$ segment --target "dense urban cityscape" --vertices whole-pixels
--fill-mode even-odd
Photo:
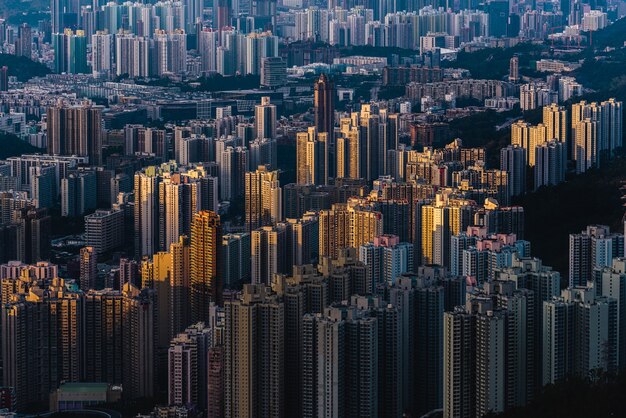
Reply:
[[[0,416],[82,416],[175,418],[354,417],[625,416],[619,397],[626,387],[626,161],[623,102],[626,96],[626,0],[375,1],[371,0],[0,0]]]

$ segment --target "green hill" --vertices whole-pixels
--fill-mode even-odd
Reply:
[[[4,134],[0,134],[0,159],[5,159],[9,157],[30,153],[42,152],[42,150],[33,146],[13,135]]]
[[[34,77],[44,76],[52,72],[44,65],[26,58],[7,54],[0,54],[0,67],[7,66],[9,76],[16,76],[19,81],[27,81]]]

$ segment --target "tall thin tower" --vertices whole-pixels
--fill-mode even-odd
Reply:
[[[218,249],[221,244],[221,227],[219,215],[211,211],[200,211],[193,216],[191,236],[191,311],[192,323],[200,321],[209,322],[209,307],[211,302],[221,304],[222,287],[221,280],[218,276]]]
[[[315,121],[317,132],[324,132],[333,135],[334,119],[334,98],[335,90],[334,83],[330,80],[326,74],[322,74],[317,82],[315,82],[314,89]]]

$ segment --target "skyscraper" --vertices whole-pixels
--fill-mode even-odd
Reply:
[[[276,138],[276,126],[277,112],[276,105],[270,103],[270,97],[261,97],[261,104],[255,106],[255,121],[256,139],[262,139],[269,138],[271,139]]]
[[[576,173],[581,174],[591,168],[600,166],[599,130],[600,129],[599,122],[587,118],[578,122],[575,127],[574,144],[573,143],[574,153],[574,159],[576,163]]]
[[[335,90],[334,83],[326,74],[322,74],[319,79],[315,82],[314,89],[315,124],[316,132],[325,133],[332,137],[334,130],[334,112]]]
[[[191,263],[190,246],[190,242],[189,238],[185,236],[181,236],[177,242],[170,245],[169,256],[169,297],[168,306],[170,329],[172,335],[182,332],[191,321],[190,316],[190,267]]]
[[[191,289],[191,317],[193,323],[201,321],[208,322],[209,308],[211,302],[221,303],[222,291],[222,279],[218,274],[219,258],[218,251],[221,244],[222,235],[219,215],[210,211],[200,211],[194,215],[191,233],[191,279],[190,283]]]
[[[157,315],[158,311],[156,297],[156,291],[152,289],[139,289],[128,283],[123,286],[122,293],[123,297],[122,306],[124,318],[126,337],[123,347],[123,361],[122,366],[125,371],[123,382],[125,394],[131,398],[149,397],[154,396],[156,390],[157,360],[156,347],[159,327]]]
[[[542,186],[552,185],[556,185],[565,180],[565,174],[567,167],[567,145],[557,140],[552,140],[536,147],[535,156],[534,179],[534,188],[536,189]]]
[[[569,113],[563,106],[559,106],[555,104],[551,104],[550,106],[543,106],[543,124],[547,130],[546,137],[547,141],[555,139],[567,145],[569,136],[568,134],[569,128],[568,119]]]
[[[421,259],[423,264],[433,264],[448,265],[450,258],[450,251],[451,237],[466,229],[469,225],[471,216],[474,210],[472,201],[460,199],[449,199],[444,195],[436,195],[436,201],[428,205],[422,206],[421,211],[422,232],[421,241]]]
[[[510,59],[509,71],[509,75],[508,77],[509,81],[514,83],[518,82],[520,78],[519,75],[519,57],[516,55]]]
[[[172,243],[177,242],[180,236],[190,234],[193,215],[200,210],[201,204],[201,199],[200,182],[188,176],[177,173],[174,173],[164,176],[159,183],[159,250],[163,251],[167,251]]]
[[[65,29],[63,33],[54,33],[52,38],[55,57],[55,64],[54,68],[56,73],[81,74],[85,74],[88,72],[87,59],[87,40],[83,30],[78,30],[74,32],[70,29]]]
[[[53,278],[48,289],[35,288],[29,295],[17,295],[14,300],[2,306],[2,331],[3,383],[15,389],[17,408],[21,410],[30,404],[41,402],[47,402],[49,394],[63,381],[70,382],[77,382],[81,379],[82,367],[82,343],[83,338],[82,315],[82,306],[83,302],[81,293],[68,291],[63,280],[58,278]]]
[[[101,254],[119,247],[124,243],[124,214],[122,210],[118,209],[112,209],[110,210],[98,210],[89,215],[85,216],[85,223],[86,241],[88,245],[94,248],[97,254]]]
[[[245,188],[246,226],[248,231],[250,232],[262,226],[268,226],[273,225],[282,220],[282,190],[280,186],[278,171],[270,171],[268,166],[259,166],[255,172],[249,172],[245,173]]]
[[[378,415],[379,406],[377,393],[379,381],[379,327],[377,318],[370,310],[343,306],[326,309],[323,314],[305,315],[303,319],[303,362],[306,366],[302,375],[303,387],[303,417],[332,417],[352,415],[361,416]],[[352,383],[348,383],[345,379],[350,379]]]
[[[17,259],[25,263],[33,263],[42,260],[48,260],[50,253],[50,237],[51,219],[46,208],[42,208],[36,209],[31,206],[20,209],[15,215],[17,226],[17,238],[16,242],[17,248]]]
[[[594,269],[599,268],[610,267],[613,258],[623,257],[624,253],[623,240],[623,235],[615,233],[611,233],[609,227],[605,225],[590,225],[579,234],[569,234],[569,287],[586,286],[588,281],[592,281]]]
[[[18,26],[18,37],[16,41],[15,48],[15,55],[24,57],[32,60],[32,33],[31,28],[26,22]]]
[[[626,364],[626,258],[614,258],[611,266],[601,270],[601,285],[599,291],[602,296],[615,299],[617,307],[617,319],[618,327],[616,348],[617,346],[617,355],[619,363],[619,369],[623,369]]]
[[[265,226],[252,231],[251,236],[251,279],[253,284],[262,284],[269,285],[274,274],[283,274],[288,272],[289,268],[287,224],[283,223],[279,223],[273,226]]]
[[[231,15],[233,7],[232,4],[232,0],[216,0],[213,6],[213,15],[215,18],[216,23],[215,28],[220,32],[225,28],[231,26]]]
[[[114,47],[114,35],[110,34],[106,31],[98,31],[91,37],[92,51],[92,74],[98,78],[107,78],[113,75],[114,64],[115,60]]]
[[[319,185],[328,184],[329,171],[331,162],[329,158],[330,147],[329,134],[317,132],[315,127],[309,127],[307,132],[298,132],[296,136],[297,180],[298,184],[314,184]]]
[[[617,369],[618,348],[616,344],[618,336],[617,299],[598,295],[594,286],[583,287],[571,288],[563,290],[560,298],[544,303],[543,366],[543,384],[550,384],[569,376],[576,376],[587,379],[594,371],[602,370],[610,372]]]
[[[9,88],[8,81],[8,67],[4,66],[0,67],[0,92],[3,91],[8,91],[8,86]]]
[[[508,189],[512,197],[522,195],[526,192],[526,153],[524,149],[515,145],[510,145],[500,150],[500,169],[507,172]]]
[[[443,368],[444,382],[444,417],[471,416],[483,416],[489,412],[505,411],[505,390],[506,352],[505,336],[506,322],[506,312],[495,308],[490,298],[480,297],[468,301],[465,310],[459,307],[452,312],[444,312],[444,364]]]
[[[190,404],[196,405],[200,410],[205,410],[207,406],[207,390],[208,354],[212,338],[212,329],[202,323],[198,323],[189,327],[172,339],[168,352],[168,405],[182,406]]]
[[[134,204],[135,259],[140,259],[144,256],[150,256],[156,252],[158,247],[158,185],[159,179],[156,172],[156,167],[149,167],[140,172],[136,173],[134,177],[135,206]]]
[[[379,211],[368,210],[364,208],[351,207],[346,204],[334,204],[330,210],[321,210],[319,217],[319,246],[320,256],[325,256],[336,257],[342,249],[350,247],[356,249],[369,242],[373,242],[374,238],[383,234],[383,224],[382,215]]]
[[[97,256],[94,248],[89,246],[81,248],[79,256],[80,262],[80,286],[81,290],[86,291],[90,289],[96,289],[97,283]]]
[[[113,384],[122,382],[127,371],[123,367],[124,346],[123,344],[125,327],[123,311],[122,292],[118,290],[105,289],[101,290],[90,290],[85,293],[84,304],[84,317],[85,331],[84,342],[85,346],[84,357],[85,368],[84,372],[85,380],[92,382],[107,382]]]
[[[223,235],[220,251],[221,262],[220,263],[220,275],[223,280],[223,284],[224,288],[233,289],[241,288],[242,284],[250,282],[251,237],[249,233],[238,233],[234,234],[227,234]]]
[[[225,416],[229,417],[252,416],[256,414],[260,416],[284,417],[284,322],[285,318],[284,303],[264,285],[255,285],[245,284],[241,300],[225,301],[224,366]]]
[[[81,106],[70,106],[58,105],[47,108],[47,129],[49,153],[55,155],[67,155],[88,156],[90,165],[101,165],[102,161],[102,107],[85,105]]]

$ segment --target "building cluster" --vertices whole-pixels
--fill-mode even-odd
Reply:
[[[622,122],[623,118],[622,102],[611,99],[600,103],[583,101],[573,104],[570,109],[554,104],[543,107],[543,121],[535,126],[522,120],[514,122],[511,127],[511,145],[501,150],[501,169],[508,174],[513,195],[523,194],[526,189],[531,187],[526,185],[527,166],[533,171],[534,189],[544,186],[560,184],[564,180],[567,169],[568,161],[572,161],[578,174],[600,166],[608,160],[614,157],[616,152],[623,146]]]
[[[335,82],[323,74],[314,85],[313,126],[296,129],[279,124],[277,107],[269,96],[252,106],[255,119],[232,115],[230,106],[216,109],[217,118],[157,128],[127,123],[117,136],[120,154],[104,155],[101,142],[111,134],[102,126],[103,110],[89,103],[53,105],[46,112],[48,145],[57,154],[10,157],[0,165],[2,239],[2,385],[12,390],[12,408],[19,410],[50,404],[53,409],[66,409],[76,385],[104,384],[102,394],[122,385],[122,399],[168,397],[153,413],[211,417],[251,415],[279,416],[419,415],[442,408],[445,416],[480,416],[527,404],[542,386],[572,375],[587,377],[602,370],[615,371],[623,361],[620,291],[623,279],[624,236],[595,225],[570,238],[570,287],[560,292],[561,275],[531,256],[531,244],[524,240],[524,211],[510,200],[526,191],[526,167],[535,167],[536,186],[561,182],[572,131],[577,139],[581,124],[616,122],[622,110],[618,101],[574,105],[572,113],[581,115],[576,126],[563,106],[544,107],[544,124],[513,123],[513,144],[501,150],[501,169],[487,169],[485,149],[464,147],[461,139],[450,140],[446,122],[419,122],[373,101],[350,113],[335,111]],[[57,209],[64,218],[84,216],[85,233],[73,273],[50,262],[52,219]],[[285,184],[277,162],[277,139],[293,137],[296,182]],[[596,138],[607,143],[607,158],[622,138],[605,124]],[[99,264],[117,252],[118,266]],[[232,205],[242,205],[233,217]]]
[[[583,87],[574,77],[557,74],[546,75],[546,81],[538,80],[534,80],[528,83],[519,85],[519,92],[520,106],[522,110],[533,110],[545,106],[567,101],[583,95],[584,91]]]
[[[223,75],[273,73],[283,75],[288,60],[279,57],[278,50],[279,39],[288,43],[313,41],[341,47],[353,46],[394,47],[417,50],[422,53],[436,49],[457,50],[461,45],[493,38],[543,40],[559,28],[581,28],[586,31],[600,30],[608,25],[607,12],[573,4],[557,4],[544,7],[540,10],[530,10],[521,2],[510,5],[503,1],[448,5],[433,1],[404,3],[389,5],[372,2],[360,5],[335,1],[324,5],[294,4],[279,8],[274,0],[235,2],[224,0],[207,7],[199,0],[184,1],[162,0],[148,4],[141,2],[100,2],[90,5],[77,4],[68,0],[52,0],[49,24],[41,22],[37,28],[24,24],[13,27],[2,21],[0,44],[16,55],[52,63],[56,73],[84,74],[90,73],[99,78],[109,79],[122,76],[131,78],[196,76],[216,72]]]
[[[537,60],[537,71],[551,73],[543,80],[529,81],[520,74],[520,55],[511,58],[509,76],[498,80],[472,78],[466,69],[444,68],[441,61],[462,48],[513,45],[522,40],[542,40],[559,27],[596,31],[607,25],[610,11],[577,2],[541,3],[540,11],[526,2],[337,2],[214,0],[212,6],[200,0],[139,2],[52,0],[49,24],[10,26],[0,21],[0,49],[50,64],[55,73],[22,84],[0,67],[0,132],[13,133],[45,151],[8,157],[0,162],[0,406],[16,412],[79,409],[106,402],[146,400],[155,403],[153,417],[418,417],[437,411],[445,417],[481,417],[530,404],[544,386],[571,377],[594,378],[626,368],[626,276],[625,237],[604,225],[591,225],[569,237],[569,269],[567,279],[534,256],[525,235],[525,212],[515,201],[526,192],[564,182],[566,174],[600,168],[623,148],[621,100],[558,105],[583,94],[582,84],[565,74],[579,64],[554,60]],[[512,119],[496,129],[511,129],[511,143],[498,151],[495,169],[487,150],[455,138],[454,117],[480,111],[474,102],[496,109],[542,109],[541,124]],[[377,84],[369,102],[353,103],[356,88],[335,85],[350,75],[381,74],[383,88],[404,90],[404,97],[379,101]],[[204,90],[213,81],[251,80],[225,76],[258,75],[262,89]],[[368,57],[357,50],[362,46],[413,49],[415,56]],[[285,82],[292,75],[316,73],[314,84]],[[457,101],[473,104],[456,110]]]

